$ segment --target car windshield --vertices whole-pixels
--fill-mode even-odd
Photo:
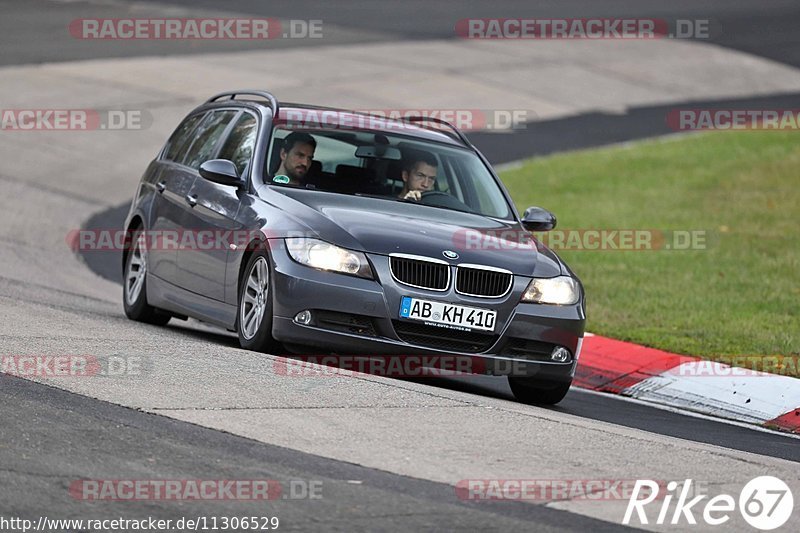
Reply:
[[[472,151],[445,144],[407,136],[371,131],[331,129],[306,129],[293,133],[292,130],[275,127],[269,152],[267,183],[274,185],[297,186],[335,193],[376,197],[397,201],[412,202],[433,207],[479,214],[507,220],[513,216],[499,185],[479,157]],[[308,144],[309,134],[313,140],[315,148]],[[313,161],[307,158],[313,152]]]

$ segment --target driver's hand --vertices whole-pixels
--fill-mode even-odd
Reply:
[[[402,198],[405,200],[409,200],[420,201],[421,199],[421,191],[415,190],[414,191],[410,191]]]

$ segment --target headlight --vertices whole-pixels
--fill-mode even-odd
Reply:
[[[363,253],[344,249],[320,240],[307,238],[288,238],[286,242],[287,250],[291,258],[301,264],[314,268],[342,273],[372,279],[373,275],[366,257]]]
[[[522,296],[521,301],[529,303],[553,304],[560,305],[569,305],[577,303],[580,298],[580,290],[578,282],[573,277],[563,276],[552,278],[536,278],[532,279]]]

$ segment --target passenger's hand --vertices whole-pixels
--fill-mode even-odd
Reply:
[[[409,200],[420,201],[421,199],[421,191],[415,190],[414,191],[410,191],[402,198],[405,200]]]

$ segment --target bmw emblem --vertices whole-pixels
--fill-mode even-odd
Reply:
[[[444,256],[445,257],[449,259],[454,260],[459,258],[459,254],[453,251],[449,250],[446,250],[442,252]]]

